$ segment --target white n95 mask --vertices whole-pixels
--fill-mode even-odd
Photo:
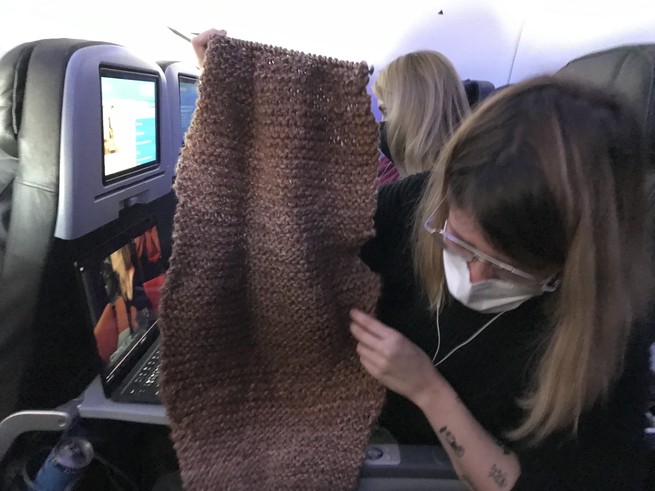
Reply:
[[[489,279],[475,284],[471,284],[468,264],[464,258],[444,249],[443,254],[444,273],[450,294],[462,304],[481,313],[497,313],[515,309],[528,300],[544,293],[544,287],[540,284],[527,284],[497,279]]]

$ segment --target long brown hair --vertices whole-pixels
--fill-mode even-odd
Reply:
[[[490,98],[459,129],[441,154],[439,165],[435,167],[418,208],[415,227],[415,261],[418,274],[434,309],[439,305],[445,289],[440,247],[421,227],[430,214],[437,208],[435,224],[443,224],[452,206],[472,215],[491,244],[521,265],[537,268],[557,267],[562,281],[553,299],[553,310],[547,337],[543,339],[538,366],[531,385],[520,402],[527,413],[525,420],[508,437],[538,441],[561,429],[576,430],[580,414],[605,396],[620,373],[632,322],[645,311],[651,292],[652,279],[645,185],[647,155],[644,135],[634,114],[618,99],[600,90],[559,77],[540,77],[511,87]]]
[[[470,111],[463,84],[454,66],[443,54],[435,51],[417,51],[398,57],[382,70],[372,88],[377,98],[383,102],[386,122],[387,139],[394,163],[402,175],[412,174],[431,169],[435,164],[440,150],[459,124]]]

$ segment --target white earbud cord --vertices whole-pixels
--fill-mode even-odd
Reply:
[[[450,351],[445,357],[438,362],[434,363],[437,357],[440,350],[441,342],[440,328],[439,321],[439,312],[440,308],[437,309],[436,321],[438,341],[437,348],[433,357],[432,361],[435,367],[437,367],[446,360],[454,353],[459,349],[466,345],[472,341],[483,331],[497,319],[506,312],[503,311],[499,313],[486,323],[479,329],[470,337]]]

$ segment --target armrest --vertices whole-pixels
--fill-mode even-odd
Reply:
[[[360,471],[360,480],[357,491],[394,491],[401,489],[408,491],[461,491],[466,489],[459,481],[447,454],[440,446],[418,445],[399,445],[393,436],[385,428],[377,427],[373,431],[365,452],[365,460]]]
[[[368,444],[366,451],[366,459],[361,470],[361,478],[402,478],[459,480],[445,451],[440,446],[408,445],[402,445],[385,443],[383,444]]]
[[[30,410],[18,412],[10,415],[0,422],[0,461],[2,461],[14,442],[21,434],[34,431],[57,431],[61,432],[71,427],[78,416],[77,403],[80,401],[74,400],[54,410]]]

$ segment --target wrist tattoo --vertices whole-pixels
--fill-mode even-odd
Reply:
[[[493,480],[497,486],[502,488],[507,485],[507,473],[500,469],[494,464],[491,469],[489,475]]]
[[[461,457],[464,455],[465,451],[464,447],[458,444],[455,437],[452,433],[446,426],[441,427],[438,432],[442,435],[453,451],[457,457]]]
[[[463,474],[459,476],[460,482],[465,485],[466,488],[470,491],[477,491],[470,479],[469,479],[467,475]]]

